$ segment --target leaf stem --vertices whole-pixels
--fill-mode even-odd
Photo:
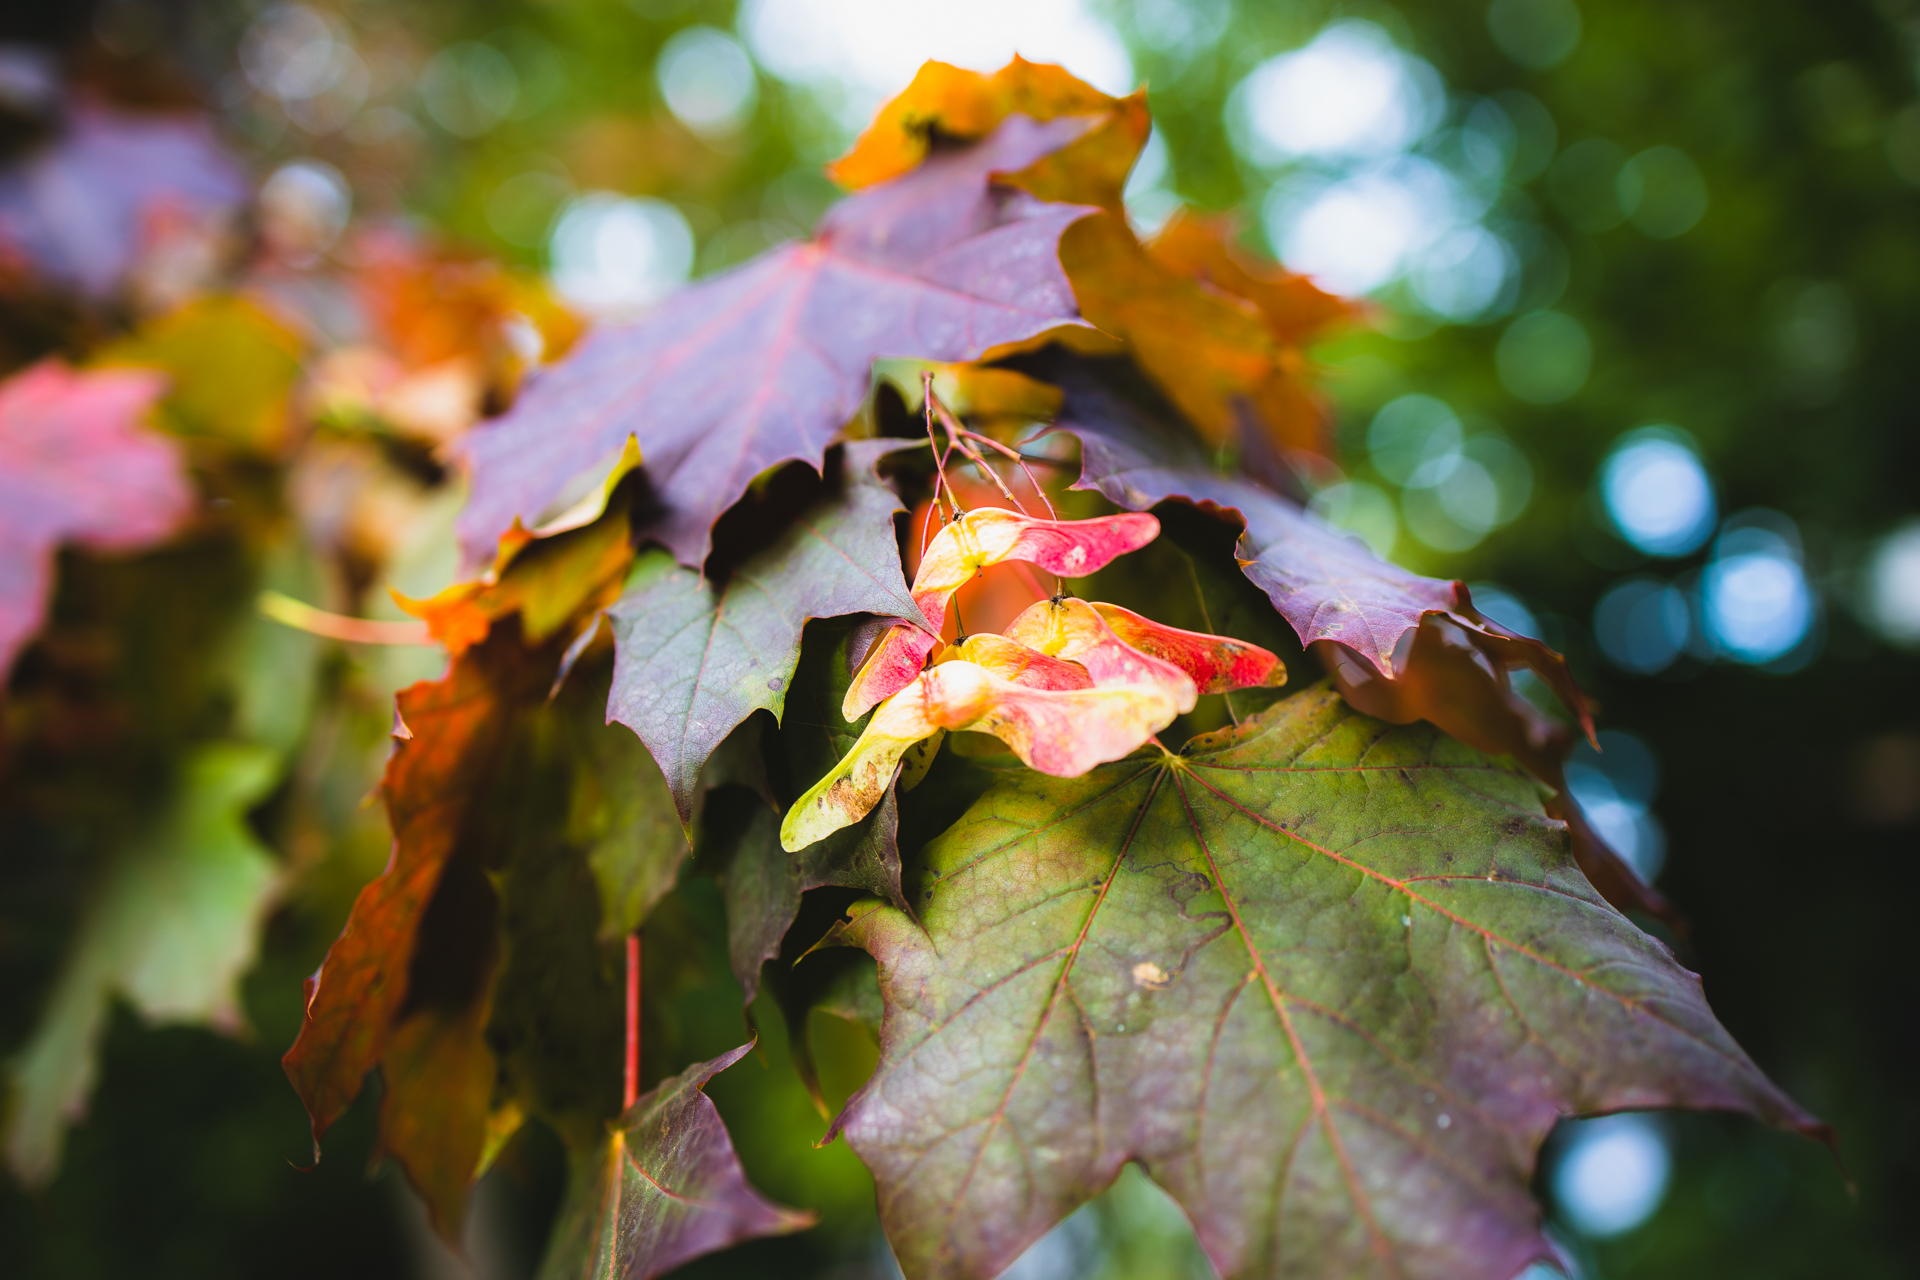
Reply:
[[[262,614],[289,627],[326,638],[347,642],[379,645],[426,646],[435,643],[426,624],[418,621],[389,621],[360,619],[323,610],[273,590],[260,592],[256,605]]]
[[[930,374],[924,378],[925,403],[930,413],[937,413],[953,447],[957,447],[985,473],[1007,500],[1023,515],[1032,515],[998,473],[971,442],[977,442],[1016,462],[1033,490],[1045,507],[1050,520],[1058,521],[1059,517],[1049,498],[1019,452],[987,436],[964,427],[950,410],[933,395],[931,378]],[[1064,594],[1064,581],[1056,574],[1054,597]],[[1029,584],[1033,585],[1031,574],[1026,573]]]

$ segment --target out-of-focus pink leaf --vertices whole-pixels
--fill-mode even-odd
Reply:
[[[54,549],[62,542],[75,542],[100,550],[130,550],[166,537],[190,511],[194,495],[177,444],[139,425],[166,385],[164,376],[131,370],[76,372],[49,360],[0,383],[0,673],[7,671],[20,645],[39,628],[50,589]]]

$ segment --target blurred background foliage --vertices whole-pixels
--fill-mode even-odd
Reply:
[[[131,110],[204,106],[238,163],[262,182],[248,276],[255,297],[297,298],[315,334],[232,309],[174,313],[162,277],[143,306],[77,307],[29,289],[9,293],[0,347],[9,371],[45,353],[163,363],[179,379],[168,407],[213,513],[180,546],[131,564],[65,555],[49,630],[13,673],[0,887],[0,1052],[18,1061],[50,1006],[83,903],[116,846],[160,820],[182,743],[227,743],[201,770],[274,874],[261,940],[223,1033],[179,1026],[108,978],[77,1007],[102,1045],[98,1085],[47,1187],[0,1182],[0,1237],[9,1275],[530,1275],[560,1190],[558,1141],[530,1130],[480,1186],[464,1262],[438,1244],[395,1173],[369,1170],[373,1097],[364,1097],[310,1171],[305,1118],[276,1061],[299,1025],[299,989],[387,848],[383,820],[363,802],[383,759],[390,692],[432,671],[425,651],[330,645],[262,621],[250,607],[258,588],[395,620],[384,585],[426,595],[453,572],[445,529],[460,494],[432,460],[433,412],[408,436],[354,434],[370,385],[349,359],[321,379],[315,416],[339,430],[291,447],[280,419],[301,343],[385,353],[409,370],[439,368],[421,320],[461,287],[517,307],[478,394],[511,382],[513,352],[563,346],[571,330],[538,281],[585,315],[620,315],[807,229],[837,193],[820,171],[928,55],[990,69],[1016,49],[1118,91],[1146,83],[1157,129],[1127,195],[1147,229],[1183,201],[1240,215],[1248,246],[1374,302],[1373,321],[1315,352],[1336,411],[1339,465],[1307,471],[1315,509],[1415,570],[1467,579],[1485,611],[1564,650],[1601,705],[1604,753],[1583,749],[1571,776],[1595,822],[1691,919],[1679,947],[1731,1031],[1797,1098],[1838,1125],[1856,1196],[1822,1150],[1742,1120],[1691,1114],[1564,1124],[1550,1143],[1539,1188],[1582,1277],[1906,1275],[1920,1262],[1910,1211],[1920,1200],[1920,999],[1901,884],[1920,826],[1920,446],[1910,354],[1920,333],[1920,7],[1909,0],[1401,0],[979,0],[966,6],[863,0],[325,0],[302,6],[148,0],[15,5],[0,20],[5,163],[22,173],[49,135],[33,96],[64,77]],[[781,1017],[762,1000],[760,1053],[711,1087],[758,1186],[824,1215],[818,1230],[701,1260],[686,1275],[890,1275],[865,1175],[844,1145],[814,1151],[821,1122],[788,1070]],[[739,1038],[712,881],[691,877],[647,928],[649,1080]],[[1207,1269],[1172,1205],[1132,1173],[1017,1265],[1018,1276],[1203,1276]],[[512,272],[385,293],[398,318],[332,320],[345,271],[370,272],[383,232],[434,239],[452,264],[498,259]],[[856,1086],[872,1049],[850,1025],[816,1014],[813,1040],[835,1102]],[[193,391],[193,351],[219,349],[259,392]]]

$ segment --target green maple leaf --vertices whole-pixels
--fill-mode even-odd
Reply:
[[[731,731],[757,709],[781,715],[800,652],[803,627],[809,619],[863,613],[919,617],[901,571],[893,519],[901,503],[872,470],[880,455],[905,446],[895,440],[848,444],[842,489],[810,506],[773,541],[718,580],[682,568],[666,550],[645,553],[635,562],[623,597],[609,609],[618,654],[607,714],[640,735],[668,780],[683,822],[690,821],[702,765]]]
[[[226,742],[201,748],[186,762],[179,792],[140,845],[126,850],[114,863],[92,904],[38,1029],[10,1070],[14,1109],[5,1147],[8,1162],[23,1182],[41,1184],[55,1172],[65,1127],[82,1113],[96,1073],[95,1054],[113,995],[121,995],[152,1022],[206,1023],[232,1030],[242,1026],[236,984],[253,959],[259,923],[278,879],[277,865],[247,827],[244,815],[275,782],[279,757],[267,748]]]
[[[708,1062],[697,1063],[640,1098],[612,1127],[603,1142],[575,1155],[568,1189],[540,1275],[543,1280],[575,1280],[583,1276],[623,1280],[648,1280],[695,1257],[750,1238],[802,1230],[813,1223],[813,1215],[774,1204],[749,1186],[718,1112],[702,1090],[707,1081],[749,1052],[750,1043]]]
[[[1538,1145],[1559,1116],[1669,1105],[1740,1110],[1813,1133],[1820,1127],[1764,1077],[1713,1017],[1694,974],[1605,903],[1576,870],[1563,829],[1541,816],[1539,783],[1422,725],[1397,728],[1359,715],[1321,686],[1171,755],[1152,749],[1070,781],[1010,770],[929,850],[920,924],[877,901],[856,908],[844,934],[877,957],[886,1005],[880,1066],[837,1123],[877,1177],[883,1221],[908,1277],[990,1277],[1135,1159],[1180,1201],[1225,1277],[1506,1276],[1547,1252],[1528,1185]]]

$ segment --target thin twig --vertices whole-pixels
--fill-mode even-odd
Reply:
[[[923,370],[923,407],[926,431],[936,467],[936,479],[930,504],[933,513],[940,513],[943,526],[959,516],[960,506],[951,482],[946,475],[946,462],[953,448],[953,440],[950,433],[947,449],[943,451],[934,435],[933,424],[935,397],[932,389],[933,373]],[[931,522],[923,524],[920,553],[923,560],[930,540]],[[939,511],[943,487],[946,494],[949,510],[946,514]]]
[[[623,1085],[623,1111],[632,1107],[638,1096],[641,1034],[640,1027],[641,1003],[641,940],[639,932],[635,931],[626,938],[626,974],[625,1051]]]
[[[947,426],[950,432],[957,430],[961,437],[983,444],[1018,464],[1030,485],[1047,509],[1050,519],[1058,520],[1058,515],[1038,480],[1026,466],[1026,455],[988,436],[961,426],[951,418],[950,414],[941,406],[943,424]],[[1054,461],[1047,459],[1035,459],[1042,461]]]

